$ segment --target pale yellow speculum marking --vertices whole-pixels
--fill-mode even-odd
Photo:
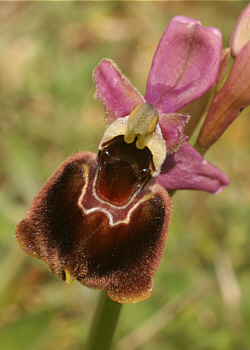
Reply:
[[[66,281],[66,282],[68,286],[72,284],[75,279],[71,274],[68,269],[65,269]]]
[[[124,139],[126,143],[132,143],[137,136],[138,138],[136,142],[136,147],[139,149],[143,149],[146,145],[151,135],[155,129],[159,121],[159,117],[158,113],[154,107],[151,104],[144,103],[136,105],[133,110],[129,116],[128,121],[126,133]]]

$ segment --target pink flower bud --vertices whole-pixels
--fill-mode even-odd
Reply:
[[[239,17],[231,33],[229,40],[229,46],[231,47],[232,51],[232,55],[235,59],[241,50],[246,44],[250,39],[250,4],[248,4],[243,11]]]

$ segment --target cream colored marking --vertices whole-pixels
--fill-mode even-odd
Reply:
[[[145,202],[154,197],[154,194],[152,193],[147,194],[142,197],[128,212],[127,216],[124,220],[120,220],[114,223],[114,221],[113,217],[106,208],[95,207],[90,209],[86,209],[82,206],[81,202],[84,195],[85,191],[82,191],[82,193],[78,201],[78,205],[83,211],[86,215],[90,214],[94,212],[103,212],[108,218],[110,227],[112,227],[116,226],[120,224],[128,224],[132,213],[141,203]],[[123,207],[119,207],[112,205],[107,202],[103,202],[105,204],[118,210],[121,210],[125,208],[128,204],[127,205]],[[102,203],[101,199],[95,195],[96,199]]]
[[[83,187],[81,195],[79,199],[83,197],[85,193],[88,186],[89,178],[89,168],[85,163],[84,165],[83,163],[82,168],[84,172],[85,183]]]
[[[83,211],[86,215],[90,214],[94,212],[103,212],[108,218],[110,227],[116,226],[120,224],[127,224],[129,223],[132,212],[142,203],[154,197],[154,193],[150,193],[145,195],[129,210],[127,215],[125,219],[124,220],[120,220],[114,223],[114,221],[113,217],[106,208],[95,207],[90,209],[85,209],[81,202],[86,192],[87,187],[89,182],[89,168],[86,164],[82,165],[82,166],[84,173],[85,179],[85,183],[82,190],[81,194],[79,198],[78,203],[79,208],[83,210]],[[124,209],[132,202],[134,198],[137,194],[137,191],[134,195],[130,201],[124,206],[119,207],[111,204],[105,201],[102,201],[97,195],[95,190],[95,186],[97,175],[97,173],[96,173],[93,185],[92,192],[96,200],[110,207],[115,208],[118,210],[120,210]],[[66,274],[66,269],[65,272]],[[66,278],[67,280],[67,275]]]
[[[83,209],[81,202],[86,192],[87,186],[88,188],[89,176],[89,168],[85,163],[84,165],[83,163],[82,168],[84,172],[85,183],[82,189],[81,195],[80,196],[78,200],[78,205],[84,212],[84,207]]]
[[[97,194],[95,188],[96,183],[97,179],[97,172],[96,172],[93,184],[92,192],[95,199],[101,203],[108,205],[109,207],[121,209],[125,209],[133,200],[136,195],[137,195],[138,191],[134,194],[128,203],[123,206],[119,206],[119,207],[101,199]],[[84,209],[81,203],[82,200],[86,192],[87,186],[88,186],[89,176],[89,169],[87,165],[82,165],[83,171],[84,169],[85,180],[86,180],[80,196],[78,202],[78,206],[83,209],[84,212],[89,211],[92,209]]]
[[[71,274],[69,270],[67,269],[63,270],[65,271],[66,278],[66,282],[68,286],[72,284],[75,279]]]
[[[137,136],[138,138],[136,142],[136,147],[139,149],[144,149],[148,141],[156,127],[159,121],[159,117],[158,113],[155,108],[151,105],[146,103],[141,103],[136,106],[129,116],[127,126],[126,133],[123,140],[127,143],[132,143]]]
[[[140,190],[141,188],[137,190],[127,204],[123,205],[124,206],[119,206],[119,207],[104,200],[103,200],[97,195],[96,190],[97,173],[98,172],[96,172],[93,184],[93,193],[95,198],[102,203],[106,204],[111,207],[121,209],[123,209],[130,205],[130,204],[134,199],[137,194]],[[152,168],[151,170],[151,176],[152,174]],[[142,185],[143,187],[143,184]]]

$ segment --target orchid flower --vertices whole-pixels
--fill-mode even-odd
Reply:
[[[112,61],[104,58],[95,69],[93,75],[96,85],[95,97],[101,101],[104,107],[107,127],[99,146],[98,154],[83,151],[74,154],[65,160],[47,181],[34,199],[26,216],[16,227],[16,238],[21,248],[28,254],[43,261],[54,274],[69,284],[75,279],[87,287],[105,290],[111,299],[121,303],[134,303],[149,297],[152,291],[153,277],[162,260],[171,217],[172,206],[168,190],[189,189],[203,190],[212,193],[218,193],[229,184],[228,177],[216,167],[204,159],[188,142],[183,129],[190,116],[175,113],[182,107],[203,95],[215,83],[221,61],[222,43],[220,31],[214,28],[205,28],[197,21],[189,18],[178,16],[171,21],[164,33],[156,51],[148,79],[145,98],[135,89]]]

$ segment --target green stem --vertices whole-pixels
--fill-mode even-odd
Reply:
[[[108,350],[110,349],[113,337],[116,327],[118,319],[122,304],[112,301],[107,295],[105,291],[102,291],[99,300],[95,314],[93,318],[88,338],[87,344],[84,350],[98,350],[96,349]]]

